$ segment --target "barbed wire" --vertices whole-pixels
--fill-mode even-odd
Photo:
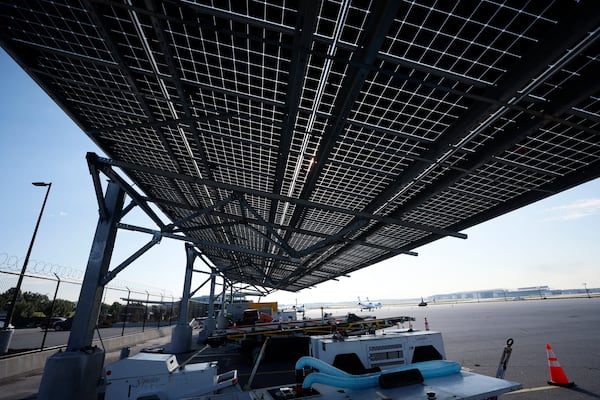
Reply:
[[[84,270],[40,260],[30,259],[28,264],[26,273],[31,273],[42,276],[46,276],[55,279],[55,274],[61,279],[68,280],[74,283],[82,283],[85,274]],[[137,283],[121,279],[113,279],[107,287],[112,289],[116,289],[140,293],[152,293],[154,296],[175,297],[171,291]],[[7,253],[0,252],[0,271],[20,273],[24,262],[24,257],[20,256],[10,255]]]
[[[83,270],[58,264],[40,260],[30,259],[27,268],[26,272],[33,273],[44,276],[52,276],[55,274],[61,278],[78,281],[82,281],[84,274]],[[0,253],[0,270],[15,272],[20,272],[24,262],[24,258],[6,253]]]

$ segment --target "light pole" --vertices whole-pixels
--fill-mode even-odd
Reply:
[[[17,283],[14,293],[8,308],[7,315],[3,329],[0,332],[0,353],[7,353],[13,331],[11,325],[22,282],[27,268],[30,256],[35,239],[43,213],[52,183],[38,182],[33,182],[33,186],[43,186],[47,187],[46,193],[35,227],[29,246]]]
[[[584,288],[588,298],[592,298],[591,297],[589,293],[589,291],[587,287],[587,283],[583,283]]]

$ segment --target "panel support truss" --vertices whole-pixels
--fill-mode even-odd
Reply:
[[[436,227],[405,220],[367,212],[358,211],[298,198],[238,186],[209,180],[191,176],[119,161],[100,157],[93,153],[88,153],[88,163],[96,164],[97,168],[103,172],[110,171],[107,176],[113,176],[116,174],[112,167],[118,167],[126,170],[144,172],[173,179],[178,179],[186,182],[190,182],[209,187],[261,197],[267,198],[315,209],[332,212],[350,215],[356,217],[401,226],[408,228],[436,234],[464,239],[468,238],[466,234]],[[139,197],[142,204],[146,204],[146,200],[142,199],[133,188],[120,179],[123,185],[125,185]],[[180,206],[184,207],[183,203]]]
[[[4,2],[11,5],[0,14],[0,44],[99,147],[108,159],[89,154],[88,162],[98,200],[100,219],[107,220],[111,212],[98,174],[103,173],[130,198],[115,228],[148,233],[153,239],[122,264],[101,276],[103,285],[161,238],[172,238],[193,244],[230,282],[297,291],[414,250],[426,243],[445,237],[467,238],[459,231],[525,203],[531,198],[543,198],[572,186],[581,176],[600,177],[599,82],[597,78],[600,10],[594,0],[516,3],[455,1],[451,6],[425,1],[320,2],[316,0],[277,2],[244,0],[206,4],[159,0],[119,2],[100,0],[61,3],[57,8],[38,1]],[[156,227],[149,229],[122,223],[132,210],[142,210]]]
[[[96,189],[101,188],[99,174],[103,173],[131,198],[131,203],[122,211],[123,216],[137,205],[159,228],[150,228],[117,222],[117,228],[153,235],[152,239],[125,261],[102,277],[101,284],[106,284],[136,259],[164,238],[184,241],[210,254],[209,258],[221,273],[238,283],[252,284],[264,291],[281,288],[280,278],[272,279],[272,273],[287,275],[289,279],[297,279],[303,272],[310,271],[316,274],[317,270],[305,263],[333,246],[354,243],[391,254],[403,254],[416,255],[414,251],[397,249],[363,240],[356,241],[356,236],[369,227],[372,222],[394,224],[435,235],[467,238],[464,234],[397,218],[358,211],[298,198],[241,187],[183,174],[102,158],[93,153],[88,153],[87,159]],[[352,216],[354,221],[334,232],[326,234],[317,230],[311,230],[269,222],[255,204],[260,204],[263,199],[286,202],[291,205],[335,214]],[[115,168],[131,173],[148,173],[158,176],[162,176],[170,182],[183,182],[191,188],[202,187],[222,192],[222,199],[203,207],[194,207],[185,201],[164,200],[152,193],[147,197],[138,192]],[[164,223],[151,204],[171,215],[175,208],[180,218]],[[289,243],[295,234],[310,238],[310,244],[298,249]],[[107,213],[106,206],[101,195],[97,194],[101,216]],[[230,230],[244,231],[244,237],[238,239]],[[224,232],[228,232],[228,240],[222,240]],[[263,243],[259,246],[247,244],[247,242]]]

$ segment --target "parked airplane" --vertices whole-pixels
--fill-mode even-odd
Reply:
[[[303,314],[305,313],[305,307],[304,305],[298,306],[297,300],[296,299],[296,303],[292,308],[297,312],[299,312]]]
[[[381,308],[383,303],[379,302],[371,302],[367,297],[367,301],[366,303],[362,303],[360,299],[360,297],[358,297],[358,307],[359,305],[361,311],[365,310],[370,311],[374,309]]]
[[[305,307],[304,305],[300,306],[295,305],[295,306],[291,307],[296,311],[301,313],[305,313]]]

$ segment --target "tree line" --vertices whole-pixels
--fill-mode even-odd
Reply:
[[[58,298],[53,301],[46,295],[27,291],[19,293],[14,312],[12,324],[16,327],[36,327],[45,318],[58,316],[63,317],[72,316],[75,312],[76,302]],[[124,320],[131,322],[154,321],[158,322],[174,318],[179,305],[154,305],[148,306],[138,302],[134,302],[127,304],[117,302],[110,304],[102,303],[98,323],[99,327],[107,327]],[[15,292],[16,288],[11,288],[0,295],[0,311],[7,311]]]

